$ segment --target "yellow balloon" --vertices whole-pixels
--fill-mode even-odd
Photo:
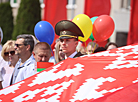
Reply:
[[[76,16],[75,16],[72,21],[73,22],[79,27],[82,32],[84,36],[84,37],[79,36],[78,39],[81,41],[85,42],[90,36],[92,32],[93,27],[91,19],[86,15],[84,14],[80,14]]]

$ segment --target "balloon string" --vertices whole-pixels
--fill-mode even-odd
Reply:
[[[91,44],[91,50],[93,54],[93,51],[92,50],[93,40]]]
[[[93,54],[96,48],[97,42],[94,47]]]

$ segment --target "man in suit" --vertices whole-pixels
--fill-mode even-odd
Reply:
[[[60,21],[56,24],[55,29],[56,34],[59,36],[60,42],[60,43],[62,50],[65,54],[65,59],[69,58],[67,57],[73,58],[78,57],[84,55],[81,53],[76,51],[76,48],[78,44],[78,38],[79,36],[84,37],[82,32],[76,24],[71,21],[67,20],[63,20],[61,21]]]

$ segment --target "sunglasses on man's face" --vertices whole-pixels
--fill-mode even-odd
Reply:
[[[11,52],[5,52],[4,54],[5,56],[9,56],[9,53],[13,56],[15,53],[15,51],[9,51]]]
[[[22,45],[26,45],[24,44],[15,44],[16,47],[18,47]]]

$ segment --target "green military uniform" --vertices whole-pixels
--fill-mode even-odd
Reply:
[[[84,37],[83,33],[82,32],[78,26],[73,22],[68,20],[61,20],[63,21],[59,21],[56,25],[55,28],[55,32],[59,37],[59,39],[66,39],[73,38],[78,39],[79,36]],[[78,57],[84,55],[80,53],[82,52],[78,52],[73,58]]]

